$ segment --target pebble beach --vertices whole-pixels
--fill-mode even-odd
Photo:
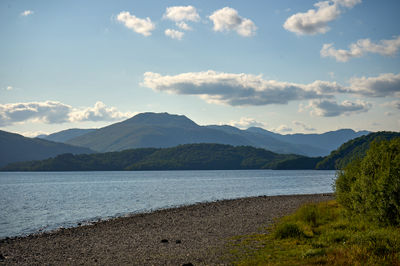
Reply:
[[[233,237],[260,232],[279,218],[292,212],[305,203],[326,201],[333,199],[333,194],[313,194],[309,195],[263,196],[219,201],[159,210],[149,213],[138,214],[97,222],[92,224],[22,237],[2,239],[0,243],[0,265],[230,265],[227,255],[227,245]]]

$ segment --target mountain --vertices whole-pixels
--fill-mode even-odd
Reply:
[[[142,113],[124,121],[107,126],[69,140],[66,143],[78,146],[87,147],[100,152],[119,151],[126,149],[153,147],[157,148],[172,147],[183,144],[198,143],[215,143],[232,145],[237,146],[251,146],[268,149],[274,152],[290,154],[291,153],[312,156],[317,156],[329,154],[329,150],[307,144],[290,143],[279,139],[279,134],[272,133],[272,135],[244,130],[229,126],[200,126],[185,116],[177,115],[173,115],[166,113]]]
[[[177,115],[172,115],[165,113],[142,113],[124,121],[105,127],[70,140],[66,143],[73,145],[87,147],[100,152],[115,151],[119,151],[127,149],[153,147],[158,148],[173,147],[181,144],[198,143],[215,143],[237,145],[249,145],[249,142],[243,137],[230,134],[218,130],[200,126],[185,116]]]
[[[370,134],[356,138],[345,143],[340,146],[337,150],[333,151],[321,161],[317,164],[316,169],[341,169],[348,164],[351,160],[364,157],[366,153],[370,146],[371,142],[375,141],[386,140],[391,140],[389,139],[400,137],[400,132],[387,132],[383,131],[383,132],[370,133]]]
[[[93,153],[93,151],[87,148],[82,147],[78,147],[66,144],[49,141],[41,139],[33,138],[28,138],[21,135],[0,130],[0,166],[3,166],[9,163],[16,162],[32,160],[39,160],[55,156],[60,154],[67,153],[79,154],[86,153]]]
[[[308,144],[290,143],[278,138],[283,135],[270,132],[272,134],[264,133],[269,131],[260,128],[263,132],[252,131],[246,130],[241,130],[235,127],[225,125],[221,126],[215,125],[211,125],[206,127],[215,129],[226,132],[226,133],[242,137],[247,140],[248,144],[252,146],[267,149],[279,153],[290,154],[290,153],[303,155],[310,156],[319,156],[329,154],[329,151]]]
[[[318,154],[309,154],[316,156],[321,156],[327,155],[332,151],[336,149],[341,145],[346,142],[350,140],[370,133],[369,131],[362,131],[356,132],[351,129],[342,129],[328,132],[320,134],[291,134],[283,135],[275,133],[265,130],[261,128],[251,127],[246,131],[257,133],[264,135],[273,137],[281,141],[293,144],[302,145],[308,145],[322,151]]]
[[[69,129],[58,132],[48,135],[40,135],[36,137],[38,138],[56,142],[60,142],[64,143],[72,139],[83,135],[92,132],[96,130],[97,129],[79,129],[75,128],[73,129]]]
[[[127,150],[119,152],[114,152],[78,155],[66,154],[58,155],[57,157],[44,160],[10,164],[0,170],[5,171],[89,171],[120,170],[222,170],[245,169],[279,169],[279,165],[283,162],[288,161],[304,161],[309,163],[299,165],[302,168],[284,168],[287,169],[304,169],[304,165],[307,165],[308,169],[313,169],[315,165],[322,158],[312,158],[296,155],[286,155],[278,154],[262,149],[246,146],[236,146],[217,144],[187,144],[171,148],[146,148]]]

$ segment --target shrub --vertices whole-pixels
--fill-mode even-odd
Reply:
[[[274,236],[278,239],[295,238],[301,238],[305,236],[305,234],[303,231],[297,224],[293,223],[286,222],[286,223],[280,223],[276,229]]]
[[[335,187],[337,199],[352,215],[357,214],[369,220],[385,225],[400,225],[400,137],[389,141],[373,142],[365,157],[361,160],[354,161],[347,165],[343,170],[339,172]]]

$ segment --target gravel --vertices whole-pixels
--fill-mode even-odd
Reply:
[[[263,229],[277,219],[292,212],[304,203],[325,201],[333,199],[333,194],[314,194],[310,195],[266,196],[218,201],[155,211],[150,213],[140,214],[103,221],[88,225],[66,229],[60,229],[54,232],[2,240],[0,244],[0,265],[169,265],[225,265],[230,263],[224,260],[226,252],[226,245],[233,236],[256,233]]]

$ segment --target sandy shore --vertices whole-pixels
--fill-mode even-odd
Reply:
[[[257,233],[278,218],[291,212],[306,202],[317,202],[329,200],[333,198],[331,194],[316,194],[314,195],[301,195],[258,197],[219,201],[210,203],[204,203],[176,208],[161,210],[150,213],[133,215],[129,217],[118,218],[85,226],[25,237],[3,240],[0,244],[0,265],[83,265],[182,265],[186,264],[203,265],[230,264],[222,259],[226,251],[224,248],[231,237],[246,234]]]

